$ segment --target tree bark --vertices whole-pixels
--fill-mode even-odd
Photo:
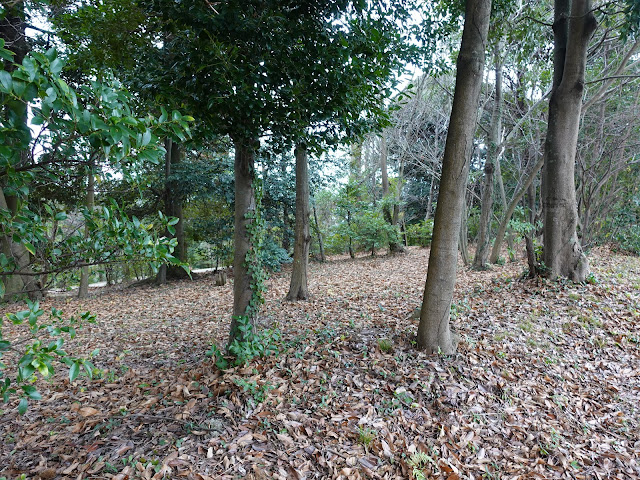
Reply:
[[[295,232],[293,266],[289,291],[286,297],[288,301],[305,300],[309,297],[308,284],[308,265],[309,249],[311,238],[309,224],[310,211],[309,204],[309,188],[308,169],[307,150],[306,145],[301,144],[296,147],[295,153],[296,161],[296,199]]]
[[[184,228],[184,217],[181,198],[175,187],[174,182],[170,178],[174,171],[174,167],[180,163],[182,154],[180,145],[169,138],[165,139],[165,178],[164,205],[165,215],[178,218],[178,223],[174,226],[176,234],[172,234],[168,231],[164,232],[166,236],[176,238],[177,245],[174,251],[174,256],[183,262],[186,262],[187,258]],[[189,277],[187,273],[182,267],[174,265],[168,265],[164,264],[159,269],[156,279],[156,284],[162,284],[166,283],[167,279],[181,279]]]
[[[476,125],[484,64],[484,59],[491,8],[491,0],[467,0],[463,35],[457,63],[456,86],[444,154],[439,196],[435,215],[434,230],[417,338],[418,347],[432,353],[452,354],[456,351],[457,341],[450,329],[449,321],[451,304],[456,280],[458,240],[465,200],[465,193]]]
[[[320,258],[321,262],[325,262],[326,260],[322,235],[319,224],[315,204],[313,207],[313,212],[314,218],[317,234],[318,242],[320,253]]]
[[[514,195],[506,211],[496,234],[496,236],[489,261],[495,264],[498,260],[502,243],[509,223],[514,212],[518,204],[529,187],[535,178],[538,172],[542,167],[544,163],[544,157],[541,157],[528,174],[523,184],[520,188]]]
[[[535,187],[532,182],[527,189],[526,201],[528,209],[528,220],[531,225],[533,225],[533,229],[525,234],[525,241],[527,257],[529,272],[528,277],[533,278],[537,276],[537,264],[536,260],[533,240],[535,233],[535,218],[536,214],[535,207]]]
[[[91,154],[89,164],[87,175],[87,188],[86,205],[89,212],[93,210],[94,205],[95,193],[94,162],[93,154]],[[81,271],[80,284],[78,294],[78,298],[85,298],[88,296],[89,274],[89,265],[81,267]],[[88,225],[85,225],[85,238],[89,237],[89,230]]]
[[[236,339],[243,342],[242,334],[238,329],[237,317],[247,315],[247,308],[250,304],[253,293],[253,288],[247,261],[247,254],[256,254],[249,229],[254,222],[254,217],[256,209],[256,201],[254,187],[255,172],[254,167],[256,151],[258,140],[239,138],[234,140],[235,155],[234,168],[235,190],[234,234],[233,287],[234,298],[233,315],[230,330],[228,346]],[[249,316],[249,323],[255,324],[256,316]]]
[[[282,203],[283,207],[283,223],[282,244],[282,248],[289,253],[290,251],[290,237],[288,233],[290,224],[289,219],[289,203],[285,198]],[[281,163],[280,165],[283,183],[285,181],[287,175],[286,168],[286,157],[283,155],[281,159]]]
[[[574,177],[577,145],[580,122],[587,52],[590,39],[597,26],[597,22],[591,10],[591,0],[556,0],[554,15],[554,74],[552,91],[549,103],[548,129],[545,144],[545,163],[542,176],[543,222],[544,249],[543,256],[547,274],[551,280],[563,275],[575,282],[584,281],[590,269],[577,235],[577,222],[578,218]]]
[[[383,203],[383,217],[388,224],[397,229],[397,219],[399,215],[399,211],[396,211],[397,205],[394,201],[393,211],[388,203],[390,190],[389,185],[387,163],[388,156],[387,141],[386,136],[382,135],[380,139],[380,155],[381,177],[383,199],[387,199]],[[389,251],[392,253],[403,253],[404,249],[396,236],[396,238],[389,238]]]
[[[489,134],[487,156],[484,169],[484,177],[477,246],[473,264],[474,269],[486,269],[487,261],[489,251],[491,214],[493,209],[493,191],[495,174],[499,167],[498,147],[501,133],[502,93],[502,65],[498,53],[499,45],[495,46],[494,55],[495,91]],[[502,192],[504,196],[504,189],[501,181]]]

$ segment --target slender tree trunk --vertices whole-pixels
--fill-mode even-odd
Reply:
[[[432,211],[433,197],[435,189],[434,187],[436,179],[435,169],[433,169],[432,172],[429,193],[427,203],[425,218],[425,222],[431,218]]]
[[[578,238],[576,228],[578,219],[574,176],[577,144],[581,112],[587,51],[590,39],[597,26],[597,22],[591,10],[591,0],[556,0],[554,16],[554,74],[553,85],[549,106],[548,128],[545,144],[545,164],[542,177],[542,191],[544,222],[544,246],[543,257],[548,276],[553,279],[563,275],[576,282],[584,281],[590,269]]]
[[[289,253],[290,251],[290,237],[288,233],[289,231],[289,204],[285,199],[283,202],[283,225],[282,248]],[[283,181],[285,180],[287,175],[286,168],[286,157],[283,155],[281,159],[280,167]]]
[[[383,198],[387,200],[383,204],[383,215],[386,222],[397,230],[397,221],[399,214],[398,205],[394,203],[393,210],[388,203],[390,190],[389,185],[387,163],[388,157],[387,140],[385,135],[382,135],[380,139],[380,156],[381,178]],[[389,238],[389,251],[392,253],[401,253],[405,251],[401,244],[397,235],[395,238]]]
[[[450,329],[449,321],[451,304],[456,280],[458,240],[461,225],[470,160],[473,148],[473,139],[476,126],[483,72],[491,6],[491,0],[467,0],[463,36],[457,63],[456,85],[444,155],[439,197],[436,209],[433,239],[431,246],[427,277],[420,317],[417,340],[418,347],[432,353],[452,354],[456,351],[457,341]]]
[[[535,257],[535,253],[533,240],[535,233],[535,217],[536,213],[535,204],[535,187],[533,183],[528,186],[526,198],[528,210],[528,220],[530,224],[534,226],[533,229],[525,234],[525,241],[529,273],[529,278],[534,278],[537,274],[537,265]]]
[[[248,254],[256,254],[250,233],[250,228],[253,223],[256,209],[256,200],[253,181],[255,177],[254,163],[258,141],[249,139],[234,139],[235,157],[234,168],[235,192],[234,236],[233,287],[234,298],[233,317],[230,328],[229,345],[236,339],[244,341],[242,334],[238,329],[237,317],[246,315],[253,295],[252,280],[249,270],[247,260]],[[249,321],[254,325],[256,320],[255,316],[250,316]]]
[[[301,144],[296,147],[295,155],[296,157],[296,211],[295,236],[293,266],[289,291],[286,297],[288,301],[305,300],[309,297],[308,284],[308,266],[309,248],[311,239],[309,225],[310,210],[309,207],[309,188],[308,169],[307,150],[306,145]]]
[[[348,241],[348,250],[350,257],[350,258],[354,259],[355,258],[355,254],[353,248],[353,243],[352,238],[353,237],[349,236]],[[347,210],[347,224],[350,228],[351,222],[351,214],[349,210]]]
[[[93,210],[94,206],[95,189],[94,166],[94,157],[91,153],[87,175],[87,188],[86,205],[89,213]],[[82,267],[81,271],[80,284],[78,294],[78,298],[85,298],[88,296],[89,274],[89,266],[87,265]],[[89,230],[88,225],[85,225],[85,238],[89,237]]]
[[[325,262],[326,258],[324,250],[323,240],[322,235],[319,224],[315,204],[313,207],[313,212],[316,229],[318,241],[319,248],[320,252],[320,256],[321,262]]]
[[[175,168],[181,161],[182,152],[179,144],[168,138],[165,141],[165,170],[164,213],[168,216],[178,218],[178,223],[174,226],[175,230],[175,235],[165,230],[165,236],[176,238],[177,244],[173,255],[182,262],[186,262],[187,256],[184,227],[184,217],[182,205],[182,201],[171,178]],[[166,283],[167,279],[181,279],[189,277],[187,273],[182,267],[174,265],[170,265],[162,264],[155,279],[157,284],[162,284]]]
[[[463,205],[462,218],[460,223],[459,244],[459,249],[461,256],[463,264],[466,268],[470,262],[468,248],[468,230],[467,226],[468,218],[468,212],[466,200]]]
[[[494,174],[499,165],[498,147],[502,128],[501,122],[502,106],[502,65],[499,55],[499,45],[495,45],[494,54],[495,92],[489,134],[489,142],[487,156],[484,169],[484,180],[483,184],[481,208],[477,246],[473,264],[474,269],[484,269],[487,267],[490,239],[490,224],[493,207]],[[504,187],[502,186],[503,193],[504,195]]]
[[[509,223],[514,212],[518,204],[535,178],[538,172],[542,167],[544,163],[544,157],[541,157],[528,174],[523,184],[520,188],[514,195],[505,213],[498,229],[490,257],[489,261],[495,264],[498,260],[502,243]]]

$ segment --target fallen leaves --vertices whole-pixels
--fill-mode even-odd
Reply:
[[[0,422],[0,472],[11,479],[25,473],[27,478],[198,479],[356,479],[442,478],[450,480],[492,478],[640,478],[640,433],[637,409],[640,402],[640,260],[600,250],[591,257],[600,285],[579,285],[519,280],[522,264],[512,264],[482,273],[460,269],[451,323],[462,339],[457,355],[449,358],[424,355],[412,346],[417,325],[408,318],[420,301],[426,273],[427,250],[411,249],[403,256],[333,260],[327,264],[311,264],[310,287],[314,297],[308,302],[283,301],[289,280],[286,273],[272,276],[261,321],[264,329],[278,325],[283,334],[281,353],[223,373],[204,354],[212,340],[222,345],[226,338],[232,301],[231,286],[213,288],[210,278],[107,292],[87,300],[48,299],[44,307],[54,305],[68,313],[88,309],[97,314],[100,323],[80,332],[66,349],[80,353],[102,349],[94,364],[103,371],[97,380],[76,379],[71,385],[61,374],[41,387],[45,400],[32,403],[26,415],[19,418],[10,404]]]

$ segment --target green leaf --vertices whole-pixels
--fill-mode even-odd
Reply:
[[[20,415],[24,415],[26,412],[28,408],[28,402],[27,398],[22,398],[19,404],[18,408],[18,412]]]
[[[41,394],[36,390],[35,386],[31,385],[26,385],[21,387],[27,396],[32,399],[38,401],[36,400],[41,400],[42,398]]]
[[[4,284],[2,280],[0,280],[0,298],[1,300],[4,296],[5,292],[5,288]]]
[[[0,82],[3,88],[3,91],[8,92],[10,92],[12,87],[13,82],[11,74],[9,72],[2,70],[4,71],[0,71]]]
[[[151,139],[151,132],[148,128],[144,133],[142,137],[142,146],[145,146],[149,144]]]
[[[51,72],[55,75],[58,75],[62,70],[64,66],[64,62],[61,59],[57,58],[51,63],[50,68]]]
[[[80,371],[80,366],[78,362],[74,362],[71,366],[69,370],[69,378],[72,383],[78,376]]]
[[[35,78],[37,74],[35,62],[31,58],[27,56],[28,57],[25,57],[22,64],[25,70],[28,74],[28,77],[29,81],[33,81]]]
[[[33,255],[35,255],[35,249],[33,245],[29,242],[24,242],[24,247]]]

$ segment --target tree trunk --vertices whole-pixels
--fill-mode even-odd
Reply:
[[[489,261],[495,264],[498,260],[502,243],[509,223],[514,212],[518,204],[529,187],[535,178],[538,172],[542,167],[544,163],[544,157],[541,157],[538,162],[534,165],[529,173],[528,173],[524,182],[520,189],[515,193],[506,211],[498,229],[490,257]]]
[[[32,301],[42,297],[42,288],[38,281],[38,277],[34,275],[31,266],[31,257],[25,246],[12,240],[11,236],[5,236],[0,239],[1,252],[14,261],[15,273],[2,278],[6,294],[0,299],[17,300],[19,296],[27,294]],[[6,48],[14,52],[13,61],[3,60],[3,69],[11,74],[15,69],[14,64],[22,64],[25,57],[29,51],[29,46],[25,33],[25,5],[23,1],[17,1],[12,5],[6,6],[4,16],[0,21],[0,38],[4,40]],[[6,187],[0,178],[0,208],[9,211],[16,216],[18,207],[18,198],[5,196],[3,188]],[[19,163],[23,164],[30,160],[26,151],[20,154]],[[21,113],[22,118],[27,122],[27,105],[25,104]]]
[[[549,106],[548,128],[545,144],[545,164],[542,177],[543,221],[544,248],[543,255],[547,275],[553,279],[563,275],[575,282],[584,281],[590,269],[577,235],[577,209],[574,174],[584,83],[585,67],[589,41],[598,24],[591,10],[591,0],[556,0],[554,16],[554,74],[553,85]]]
[[[15,242],[10,236],[3,236],[0,238],[1,250],[8,260],[13,260],[13,264],[14,272],[10,275],[5,276],[0,278],[3,281],[5,293],[0,298],[10,301],[15,301],[19,300],[21,296],[26,294],[31,300],[36,300],[42,298],[42,288],[38,281],[38,275],[35,275],[31,266],[31,257],[29,252],[22,243]],[[17,199],[14,197],[5,197],[3,189],[0,187],[0,210],[8,211],[15,216],[18,209]]]
[[[319,224],[315,205],[313,207],[313,212],[314,218],[317,234],[318,242],[320,253],[320,258],[321,262],[325,262],[326,258],[324,250],[323,240],[322,235]]]
[[[178,218],[178,223],[174,226],[175,230],[175,235],[165,230],[165,236],[169,238],[174,237],[177,241],[177,245],[174,251],[174,256],[184,263],[187,259],[184,229],[184,218],[181,199],[172,180],[170,178],[173,173],[174,167],[181,162],[181,152],[180,145],[169,138],[165,140],[165,169],[164,212],[166,216]],[[160,266],[156,279],[156,284],[162,284],[166,283],[167,279],[182,279],[188,276],[187,272],[181,267],[174,265],[168,265],[164,264]]]
[[[295,236],[293,266],[289,291],[286,297],[288,301],[305,300],[309,297],[308,284],[308,266],[309,248],[311,239],[309,225],[310,210],[309,207],[309,190],[308,169],[307,152],[306,145],[302,144],[297,146],[295,153],[296,159],[296,204],[295,227]]]
[[[535,213],[536,215],[535,206],[535,187],[532,182],[528,187],[526,198],[528,210],[528,220],[531,225],[533,225],[533,229],[525,234],[525,241],[529,273],[528,277],[533,278],[537,276],[537,267],[533,239],[535,235]]]
[[[228,345],[237,339],[241,342],[245,340],[238,328],[237,317],[248,315],[248,310],[253,294],[252,279],[250,275],[247,256],[257,254],[250,235],[251,226],[255,224],[256,200],[253,181],[255,177],[254,163],[258,141],[249,139],[234,139],[235,157],[234,168],[235,192],[234,235],[233,287],[234,299],[233,314]],[[255,315],[249,315],[249,322],[254,325],[256,320]]]
[[[354,259],[355,258],[355,254],[353,248],[353,243],[352,238],[353,237],[349,236],[348,241],[348,250],[350,257],[350,258]],[[347,224],[350,228],[351,224],[351,215],[349,210],[347,210]]]
[[[282,247],[288,254],[290,251],[290,237],[288,233],[289,231],[289,203],[285,198],[282,203],[283,205],[283,224],[282,243]],[[287,175],[286,168],[286,157],[283,155],[281,159],[281,164],[280,164],[283,183],[285,180]]]
[[[94,167],[94,159],[93,154],[90,157],[90,161],[87,174],[87,187],[86,206],[90,214],[94,206],[95,188]],[[87,265],[82,267],[81,271],[80,284],[78,294],[78,298],[85,298],[88,296],[89,274],[89,266]],[[88,225],[85,225],[85,238],[89,237],[89,230]]]
[[[500,140],[501,131],[502,93],[502,65],[499,56],[499,47],[497,44],[494,51],[495,93],[489,132],[488,150],[484,170],[484,180],[482,193],[481,212],[479,222],[479,228],[477,244],[473,265],[474,269],[485,269],[487,266],[487,260],[489,251],[491,214],[493,209],[493,192],[495,173],[497,164],[499,166],[498,147]],[[504,195],[504,189],[501,181],[502,192]]]
[[[467,226],[468,218],[468,212],[466,200],[463,204],[462,216],[460,224],[459,243],[459,249],[461,256],[462,261],[464,266],[468,266],[470,262],[469,258],[468,247],[468,230]]]
[[[418,347],[432,353],[452,354],[456,351],[457,341],[450,329],[449,321],[451,304],[456,280],[458,240],[465,201],[465,193],[477,119],[480,93],[483,77],[484,59],[492,0],[467,0],[465,21],[461,47],[457,62],[456,86],[444,154],[439,196],[436,209],[433,236],[417,338]]]
[[[388,202],[389,200],[389,185],[387,163],[388,153],[386,136],[382,135],[380,139],[380,154],[381,176],[383,199],[387,200],[383,202],[383,215],[386,222],[397,229],[397,220],[399,215],[398,206],[394,201],[393,211]],[[404,252],[404,249],[399,241],[398,235],[394,238],[389,238],[389,251],[392,253],[400,253]]]

